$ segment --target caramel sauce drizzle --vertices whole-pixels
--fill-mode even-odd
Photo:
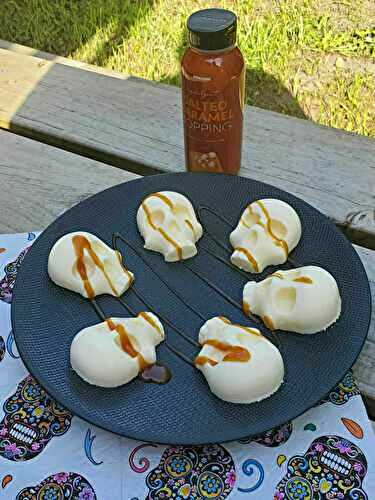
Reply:
[[[231,321],[225,317],[223,316],[219,316],[219,319],[225,323],[227,324],[231,324]]]
[[[282,247],[285,253],[286,257],[288,257],[289,251],[288,246],[285,240],[279,238],[272,232],[271,223],[271,218],[268,212],[263,203],[259,200],[255,202],[258,206],[259,206],[263,213],[266,219],[266,221],[267,229],[270,235],[274,240],[276,245]]]
[[[240,223],[242,223],[246,228],[251,229],[251,225],[250,227],[244,219],[244,217],[241,217],[240,219]],[[248,208],[252,214],[251,210],[250,205]]]
[[[262,319],[264,323],[269,330],[274,331],[275,329],[274,325],[270,317],[266,315],[262,317]]]
[[[91,244],[85,236],[79,235],[75,235],[72,239],[73,246],[77,259],[77,269],[82,280],[87,294],[89,298],[95,298],[95,292],[90,283],[87,272],[86,266],[84,262],[84,251],[87,250],[92,260],[97,267],[101,270],[107,281],[111,289],[117,297],[118,294],[117,291],[113,285],[109,276],[107,273],[103,264],[95,252],[92,248]]]
[[[233,323],[228,319],[226,317],[220,316],[219,315],[219,319],[223,321],[224,323],[229,324],[233,326],[241,329],[248,333],[258,336],[263,336],[259,333],[254,329],[253,328],[244,326],[239,324]]]
[[[166,204],[167,204],[172,211],[173,211],[174,207],[174,205],[172,201],[166,196],[158,192],[157,192],[149,195],[148,195],[144,201],[145,201],[149,198],[154,197],[156,197],[160,199]]]
[[[226,353],[223,359],[224,362],[231,362],[229,361],[238,362],[247,362],[250,360],[251,356],[248,350],[242,347],[238,346],[234,346],[215,340],[207,340],[203,345],[209,345],[225,353]],[[215,360],[211,360],[211,359],[204,356],[197,356],[194,361],[196,365],[202,365],[207,362],[213,366],[218,364]]]
[[[120,324],[115,324],[113,320],[109,318],[105,320],[108,326],[111,331],[115,330],[118,334],[121,346],[124,352],[126,352],[130,357],[139,359],[138,360],[140,371],[145,370],[149,365],[145,360],[141,354],[135,349],[132,344],[128,334],[124,326]]]
[[[196,236],[195,231],[193,226],[191,222],[187,219],[185,219],[185,222],[187,225],[191,230],[194,236],[195,238]]]
[[[152,219],[152,216],[150,211],[145,203],[146,199],[153,196],[162,199],[166,203],[173,209],[173,205],[171,201],[165,196],[159,193],[155,193],[150,195],[143,201],[141,205],[146,214],[147,220],[149,224],[152,228],[160,233],[164,238],[167,241],[175,247],[179,260],[182,260],[182,249],[177,242],[164,231],[164,229],[155,225]]]
[[[242,306],[244,314],[249,316],[251,313],[250,306],[247,301],[243,300],[243,306]]]
[[[313,280],[311,278],[304,276],[299,277],[292,280],[295,282],[298,282],[306,284],[313,284]]]
[[[213,340],[208,340],[202,345],[210,345],[227,354],[223,357],[223,361],[244,362],[248,362],[251,358],[250,352],[246,349],[240,346],[233,346],[229,344],[212,339]],[[246,332],[258,336],[263,336],[252,328],[233,323],[225,317],[221,316],[218,318],[225,323],[240,328]],[[195,365],[203,365],[207,363],[213,366],[217,366],[218,362],[209,358],[205,356],[197,356],[194,361]]]
[[[163,334],[159,326],[154,320],[153,318],[149,316],[146,312],[141,312],[137,315],[140,317],[141,317],[147,321],[153,328],[157,330],[161,337],[163,337]]]
[[[209,358],[205,356],[197,356],[194,361],[195,365],[199,365],[200,366],[206,364],[206,363],[212,365],[210,366],[215,366],[219,363],[218,362]]]
[[[149,366],[144,370],[140,373],[140,378],[143,382],[150,383],[164,384],[168,383],[172,375],[170,369],[166,366],[156,363]]]
[[[275,277],[280,279],[284,279],[282,275],[280,273],[276,272],[274,273],[269,277]]]
[[[122,268],[127,275],[130,283],[128,284],[131,285],[134,281],[134,276],[124,265],[122,260],[122,256],[120,252],[116,250],[117,251],[115,251],[118,258],[120,264]]]
[[[247,258],[252,265],[256,273],[257,272],[259,271],[258,263],[257,262],[250,252],[246,248],[242,247],[236,247],[234,250],[244,253]]]

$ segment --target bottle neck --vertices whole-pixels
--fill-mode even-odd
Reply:
[[[192,46],[190,46],[190,49],[195,52],[199,54],[210,55],[221,55],[230,52],[236,47],[236,43],[234,43],[234,44],[230,46],[223,49],[207,50],[200,49]]]

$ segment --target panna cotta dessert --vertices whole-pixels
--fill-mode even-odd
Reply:
[[[90,326],[77,333],[72,342],[70,352],[70,360],[73,370],[84,380],[90,384],[102,387],[111,388],[117,387],[127,383],[133,379],[146,368],[156,362],[156,346],[163,341],[165,336],[163,327],[157,316],[150,312],[141,312],[136,318],[111,318],[101,323]]]
[[[234,250],[231,256],[231,262],[240,269],[253,273],[261,273],[268,265],[277,265],[286,262],[289,254],[297,245],[301,237],[301,224],[298,214],[289,204],[277,199],[261,199],[250,204],[243,212],[237,226],[230,235],[230,242]]]
[[[109,294],[115,296],[121,296],[131,285],[134,280],[134,275],[123,264],[121,254],[107,245],[95,235],[82,231],[65,234],[55,243],[50,252],[48,262],[48,273],[52,281],[59,286],[80,294],[86,298],[92,298],[101,294]]]
[[[203,346],[195,360],[195,365],[204,375],[212,393],[222,400],[229,402],[247,404],[267,398],[277,391],[283,382],[284,374],[284,363],[279,350],[256,329],[234,324],[224,317],[214,317],[204,323],[199,333],[199,343]]]
[[[196,242],[201,238],[203,231],[201,224],[198,221],[193,206],[187,197],[179,193],[170,191],[165,191],[150,194],[144,199],[139,207],[137,214],[137,223],[139,231],[145,242],[144,248],[161,253],[167,262],[174,262],[190,258],[197,254]]]
[[[323,268],[315,266],[306,266],[286,271],[279,270],[260,282],[251,281],[246,284],[243,290],[243,309],[246,314],[254,314],[260,316],[267,327],[272,330],[279,329],[305,334],[312,334],[325,330],[339,318],[341,311],[341,298],[337,283],[333,276]]]

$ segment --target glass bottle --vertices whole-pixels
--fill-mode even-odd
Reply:
[[[245,79],[245,67],[243,57],[236,45],[237,18],[233,12],[222,9],[205,9],[193,13],[189,18],[187,23],[190,47],[186,50],[182,60],[182,92],[185,150],[186,170],[191,171],[218,172],[237,174],[240,168],[241,158],[243,119]]]

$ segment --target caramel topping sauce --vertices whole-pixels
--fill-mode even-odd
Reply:
[[[83,259],[84,255],[84,248],[90,248],[91,250],[91,245],[85,237],[77,235],[73,237],[72,241],[74,249],[77,259],[76,263],[78,272],[84,285],[84,287],[89,298],[95,298],[95,293],[90,283],[87,273],[86,267]]]
[[[219,363],[205,356],[197,356],[194,361],[195,365],[203,365],[207,363],[211,365],[211,366],[215,366]]]
[[[227,324],[231,324],[231,321],[225,317],[223,316],[219,316],[219,319],[225,323]]]
[[[242,223],[245,227],[249,229],[251,228],[244,219],[242,216],[240,219],[240,223]],[[248,207],[250,211],[251,211],[250,207]]]
[[[163,337],[163,334],[159,326],[154,320],[153,318],[149,316],[146,312],[141,312],[137,315],[140,317],[144,318],[153,328],[157,330],[161,337]]]
[[[97,267],[101,270],[105,277],[112,291],[113,291],[116,296],[117,292],[111,281],[111,280],[104,267],[101,261],[93,249],[92,250],[91,244],[85,236],[79,235],[75,235],[72,239],[74,249],[77,259],[77,269],[84,284],[85,289],[87,294],[89,298],[95,298],[95,293],[91,285],[87,274],[87,270],[84,261],[84,251],[87,250],[92,260]]]
[[[255,329],[238,324],[232,322],[226,318],[222,316],[219,316],[219,319],[223,321],[224,323],[229,324],[233,326],[241,329],[247,332],[248,333],[253,334],[259,336],[263,336],[255,330]]]
[[[256,273],[257,272],[259,271],[258,263],[252,255],[246,248],[240,247],[236,247],[234,250],[244,253],[247,258],[252,265]]]
[[[229,344],[215,340],[207,340],[203,345],[209,345],[227,354],[224,357],[223,361],[232,361],[245,362],[249,361],[251,356],[248,350],[240,346],[233,346]]]
[[[141,205],[146,214],[147,220],[151,227],[155,230],[159,232],[164,238],[167,241],[174,246],[177,252],[179,260],[182,260],[182,249],[175,240],[166,233],[163,228],[157,227],[153,222],[152,217],[150,211],[145,203],[145,201],[143,201]],[[149,197],[154,196],[162,197],[163,200],[164,196],[159,194],[160,193],[156,193],[154,194],[149,196]],[[170,201],[167,197],[166,200]]]
[[[149,365],[144,359],[142,355],[134,348],[127,332],[123,325],[119,324],[115,324],[114,320],[110,319],[105,320],[108,326],[111,331],[115,330],[118,334],[121,346],[124,352],[126,352],[130,357],[139,359],[138,360],[140,371],[145,370]]]
[[[306,284],[313,284],[313,280],[311,278],[304,276],[299,277],[292,280],[295,282],[298,282]]]
[[[224,357],[223,361],[231,362],[246,362],[250,360],[251,356],[249,352],[249,351],[244,348],[237,346],[233,346],[230,352]]]
[[[185,222],[187,225],[191,230],[194,236],[195,238],[196,236],[195,231],[193,226],[191,222],[187,219],[185,219]]]
[[[100,259],[92,248],[91,244],[85,236],[79,235],[75,235],[72,239],[73,246],[77,259],[76,263],[78,271],[85,288],[87,294],[89,298],[95,298],[95,292],[90,283],[87,272],[86,266],[84,262],[84,251],[86,250],[90,256],[95,265],[100,269],[114,294],[118,297],[118,293],[113,284]],[[121,254],[116,251],[118,257],[122,267],[132,282],[133,278],[129,271],[123,266]]]
[[[280,273],[276,272],[274,273],[269,277],[275,277],[280,279],[284,279],[282,275]]]
[[[149,365],[146,369],[142,371],[140,375],[140,379],[144,382],[148,383],[152,383],[163,384],[168,383],[172,375],[170,369],[166,366],[156,363],[154,365]]]
[[[254,202],[259,206],[263,213],[266,219],[267,223],[267,229],[272,238],[275,240],[276,245],[281,246],[283,249],[285,253],[286,257],[288,257],[289,251],[287,243],[282,239],[278,238],[272,231],[271,224],[271,218],[267,210],[262,202],[258,200],[258,201]]]
[[[171,211],[172,210],[174,209],[174,205],[172,201],[166,196],[158,192],[154,193],[153,193],[146,197],[145,202],[148,198],[155,197],[156,197],[160,199],[166,204],[170,207]]]
[[[276,330],[275,329],[274,325],[272,321],[269,317],[265,315],[265,316],[262,317],[262,319],[267,328],[271,330],[272,331]]]
[[[250,306],[244,299],[243,302],[242,308],[245,315],[250,315],[251,312],[250,307]]]
[[[209,345],[225,353],[226,353],[222,361],[243,362],[248,362],[251,358],[251,354],[247,349],[240,346],[233,346],[229,344],[212,339],[205,341],[203,345]],[[263,336],[259,333],[251,328],[236,324],[231,323],[227,318],[220,316],[219,319],[221,319],[224,323],[229,324],[242,329],[248,333],[259,336]],[[205,356],[197,356],[194,361],[195,365],[203,365],[207,363],[213,366],[217,366],[218,362],[209,358]]]
[[[130,283],[130,286],[134,281],[134,277],[130,272],[124,265],[122,260],[122,256],[120,252],[116,250],[117,251],[115,251],[118,258],[120,264],[122,268],[127,275]]]

